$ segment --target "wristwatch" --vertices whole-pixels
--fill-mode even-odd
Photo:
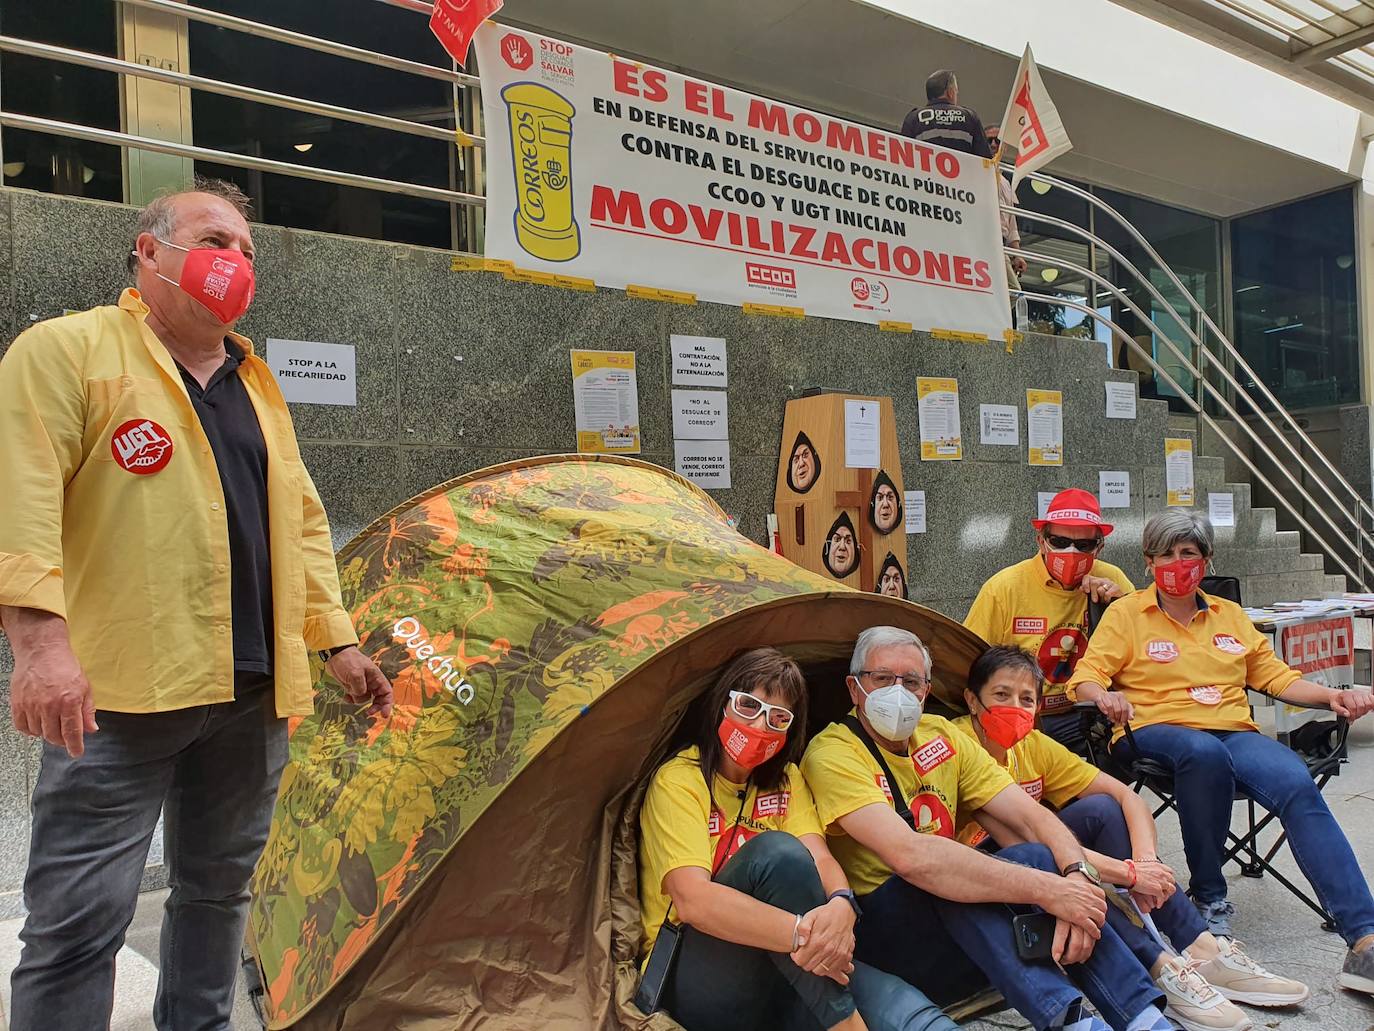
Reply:
[[[862,910],[857,900],[855,893],[850,889],[841,889],[829,895],[827,901],[837,898],[843,898],[851,907],[855,914],[856,920],[862,916]]]
[[[1071,864],[1062,870],[1062,875],[1066,877],[1076,873],[1081,874],[1096,886],[1101,887],[1101,878],[1095,867],[1089,861],[1084,860]]]
[[[326,663],[337,654],[356,645],[344,645],[320,651],[318,654],[322,662]]]

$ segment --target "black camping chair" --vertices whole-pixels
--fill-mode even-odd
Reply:
[[[1080,702],[1075,706],[1083,722],[1086,758],[1099,768],[1131,785],[1136,792],[1147,786],[1162,802],[1153,812],[1154,818],[1177,806],[1172,774],[1164,764],[1138,755],[1131,726],[1126,724],[1124,739],[1132,748],[1114,751],[1110,746],[1113,728],[1092,702]],[[1261,879],[1267,872],[1321,918],[1324,930],[1337,930],[1328,912],[1313,898],[1272,865],[1272,861],[1287,840],[1282,828],[1269,847],[1262,852],[1259,837],[1277,817],[1275,813],[1266,812],[1257,820],[1255,801],[1237,791],[1234,800],[1247,803],[1247,830],[1241,836],[1228,829],[1223,864],[1236,861],[1243,876]],[[1338,715],[1332,720],[1309,723],[1278,738],[1302,758],[1319,791],[1323,790],[1347,759],[1348,720]],[[1204,593],[1241,604],[1240,581],[1235,577],[1210,576],[1203,579],[1199,587]],[[1089,602],[1086,634],[1091,637],[1109,603]],[[1286,701],[1282,704],[1309,709],[1323,708]]]

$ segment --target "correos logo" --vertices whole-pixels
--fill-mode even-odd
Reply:
[[[461,704],[468,705],[476,694],[473,686],[466,681],[450,656],[435,653],[421,624],[413,617],[406,617],[393,624],[393,639],[404,645],[414,659],[423,663],[426,667]]]

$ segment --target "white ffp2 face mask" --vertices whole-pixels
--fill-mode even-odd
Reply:
[[[907,741],[914,732],[922,714],[922,704],[919,698],[900,684],[893,685],[865,693],[862,709],[864,715],[876,733],[888,741],[897,742]]]

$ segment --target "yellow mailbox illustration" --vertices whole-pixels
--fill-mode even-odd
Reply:
[[[508,107],[516,189],[515,231],[519,244],[527,253],[544,260],[558,262],[574,259],[580,252],[580,232],[574,216],[571,169],[574,105],[549,87],[526,82],[509,85],[502,90],[502,97]]]

